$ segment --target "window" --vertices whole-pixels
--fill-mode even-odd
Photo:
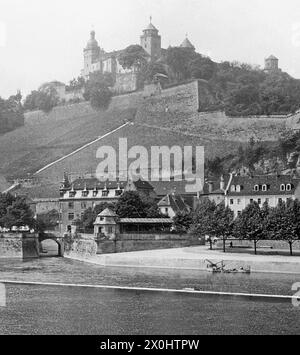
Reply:
[[[168,208],[165,208],[165,214],[168,214]]]
[[[234,203],[234,199],[230,199],[230,205],[233,205]]]
[[[69,213],[68,215],[68,219],[69,221],[73,221],[74,219],[74,213]]]
[[[109,228],[108,226],[108,233],[111,234],[112,234],[113,230],[114,229],[110,226]]]
[[[241,192],[241,186],[239,185],[236,186],[236,191],[239,192]]]
[[[255,201],[253,199],[250,199],[250,204],[251,204]]]
[[[70,193],[69,191],[69,196],[70,198],[75,197],[76,193],[75,191],[71,191]]]
[[[87,209],[87,203],[85,202],[81,202],[81,209]]]
[[[286,191],[291,191],[292,189],[292,185],[291,184],[287,184],[286,187]]]
[[[262,187],[262,191],[266,192],[268,189],[266,184],[265,183]]]
[[[238,199],[237,202],[238,205],[242,204],[241,203],[241,199]]]
[[[261,205],[262,201],[259,197],[258,202],[258,204]]]
[[[254,187],[254,191],[259,191],[259,185],[255,185]]]
[[[231,188],[231,192],[235,192],[236,190],[236,189],[235,185],[232,185]]]
[[[278,201],[278,203],[282,203],[283,202],[282,198],[279,198]]]
[[[68,205],[69,210],[70,209],[74,209],[74,202],[69,202]]]
[[[108,197],[109,193],[109,191],[105,190],[103,191],[102,192],[102,197]]]
[[[95,190],[94,192],[93,190],[93,197],[97,197],[98,193],[99,192]]]
[[[87,197],[89,193],[88,191],[82,191],[82,197]]]
[[[269,204],[269,200],[270,201],[268,197],[267,199],[266,197],[265,202]]]
[[[280,189],[280,191],[285,191],[285,185],[283,184],[281,184]]]

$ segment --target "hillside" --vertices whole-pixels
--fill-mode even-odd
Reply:
[[[94,174],[100,161],[95,158],[98,147],[106,145],[113,146],[118,152],[118,138],[123,137],[128,139],[128,146],[141,145],[149,149],[152,146],[204,146],[206,159],[212,160],[216,157],[226,157],[231,154],[236,154],[238,148],[241,144],[245,145],[252,137],[271,143],[277,140],[280,134],[285,130],[287,121],[284,117],[252,118],[229,118],[221,113],[215,113],[205,114],[198,112],[205,97],[202,81],[195,81],[164,90],[158,95],[145,97],[145,93],[139,93],[121,96],[114,98],[109,109],[105,112],[97,112],[92,110],[88,103],[78,104],[56,108],[48,115],[38,112],[27,114],[24,127],[0,137],[1,163],[0,173],[7,178],[24,177],[28,174],[32,174],[48,164],[53,162],[121,126],[128,120],[134,123],[125,127],[88,146],[76,153],[56,163],[40,173],[33,176],[38,179],[33,187],[20,189],[18,193],[25,193],[33,197],[58,197],[59,184],[65,171],[75,176],[82,176],[87,173]]]
[[[25,126],[19,128],[0,137],[0,148],[1,154],[0,163],[0,175],[5,176],[7,180],[19,177],[24,177],[28,174],[32,174],[47,164],[55,160],[117,127],[121,125],[127,120],[132,120],[135,114],[136,106],[131,104],[131,100],[127,100],[123,97],[112,102],[110,110],[106,112],[101,112],[93,111],[87,103],[57,108],[47,115],[37,112],[31,113],[26,115]]]

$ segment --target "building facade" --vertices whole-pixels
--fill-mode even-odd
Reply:
[[[280,201],[285,202],[289,199],[300,199],[300,179],[290,176],[265,175],[261,176],[256,176],[252,177],[246,176],[232,176],[229,184],[225,193],[225,204],[234,212],[235,218],[251,203],[256,202],[261,206],[266,202],[271,207],[276,207]]]
[[[191,209],[185,202],[182,196],[173,194],[168,194],[163,199],[162,198],[158,204],[159,209],[161,213],[161,214],[165,215],[170,218],[174,218],[178,213],[186,213],[186,214],[190,213]]]
[[[105,202],[110,203],[116,203],[122,194],[127,191],[136,191],[147,196],[151,196],[155,195],[153,187],[148,182],[140,180],[136,181],[122,182],[113,181],[101,182],[96,178],[82,179],[84,178],[78,179],[70,183],[66,175],[60,189],[59,209],[60,217],[60,231],[63,233],[71,230],[74,223],[82,218],[85,211],[90,208],[94,208],[95,206]]]

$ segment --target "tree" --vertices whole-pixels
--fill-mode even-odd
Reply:
[[[55,228],[58,224],[59,222],[59,213],[57,210],[53,210],[46,213],[37,215],[37,224],[39,227],[39,228],[44,230],[51,229]]]
[[[110,89],[108,89],[114,85],[113,77],[109,74],[103,74],[100,72],[96,72],[91,75],[90,79],[86,82],[84,96],[85,100],[90,101],[92,107],[98,110],[99,109],[105,110],[109,107],[112,97],[112,93]]]
[[[201,200],[193,216],[193,221],[190,230],[191,234],[198,237],[202,237],[208,235],[210,238],[210,247],[212,250],[212,238],[214,235],[214,221],[213,217],[217,206],[216,206],[215,202],[210,201],[210,200],[206,198]]]
[[[142,196],[139,192],[131,191],[130,192],[126,192],[122,194],[118,201],[116,205],[116,214],[121,218],[161,218],[162,216],[160,213],[155,200]]]
[[[109,89],[109,88],[104,86],[97,88],[93,88],[90,93],[90,102],[92,107],[98,110],[104,110],[108,109],[109,106],[112,98],[112,93]]]
[[[232,235],[234,218],[234,214],[233,211],[227,206],[226,208],[224,203],[220,203],[216,208],[213,214],[213,219],[212,232],[217,238],[221,237],[223,241],[223,248],[224,254],[226,251],[226,239]]]
[[[261,240],[266,239],[266,224],[268,211],[268,207],[264,206],[262,210],[257,202],[253,202],[247,206],[245,210],[243,210],[240,216],[236,219],[234,224],[233,233],[237,239],[241,239],[250,240],[254,242],[255,255],[257,254],[257,243]]]
[[[191,213],[184,213],[180,212],[176,214],[176,215],[173,219],[173,225],[177,233],[183,234],[187,233],[190,229],[193,223],[193,214]]]
[[[288,200],[286,204],[283,202],[279,203],[277,207],[271,210],[268,222],[268,234],[272,240],[281,240],[285,241],[289,244],[290,250],[290,255],[293,256],[293,245],[296,241],[300,239],[300,204],[299,200]]]
[[[132,45],[128,47],[120,54],[120,55],[118,59],[119,63],[121,64],[124,69],[128,69],[137,68],[138,70],[142,70],[146,66],[148,58],[149,57],[145,50],[139,45]]]
[[[39,89],[41,90],[36,91],[36,90],[31,92],[26,98],[24,104],[24,109],[27,110],[31,111],[36,110],[41,110],[47,113],[51,111],[54,107],[58,105],[59,101],[59,100],[56,89],[50,86],[46,88],[43,87]]]
[[[34,214],[30,207],[26,202],[25,198],[21,197],[13,197],[10,195],[2,195],[0,199],[1,200],[0,205],[0,226],[6,228],[10,229],[15,226],[17,227],[28,226],[29,228],[33,228],[36,226],[36,222],[34,218]]]
[[[176,80],[179,81],[185,80],[191,78],[191,71],[190,64],[192,60],[196,58],[196,53],[192,48],[171,47],[167,49],[165,56],[165,62],[170,68]]]
[[[211,79],[214,73],[215,69],[215,65],[211,60],[211,59],[203,57],[199,54],[197,54],[196,58],[190,61],[189,66],[189,70],[192,78],[199,79],[209,80]]]

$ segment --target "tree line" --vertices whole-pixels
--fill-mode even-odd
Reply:
[[[8,132],[20,126],[24,125],[24,114],[22,104],[21,105],[22,96],[20,92],[15,95],[11,95],[6,101],[0,97],[0,134]]]
[[[280,202],[277,207],[273,208],[269,207],[267,203],[262,206],[255,202],[248,205],[237,218],[234,218],[234,214],[232,210],[223,203],[218,205],[208,199],[204,199],[200,203],[195,212],[188,214],[178,214],[174,219],[174,224],[177,230],[186,233],[190,233],[199,237],[208,236],[212,248],[213,239],[216,238],[223,240],[223,251],[226,252],[226,241],[230,238],[234,238],[238,240],[245,240],[253,242],[255,254],[257,254],[258,242],[266,240],[283,241],[289,244],[290,254],[293,255],[293,245],[296,241],[300,241],[300,201],[290,199],[285,202]]]

